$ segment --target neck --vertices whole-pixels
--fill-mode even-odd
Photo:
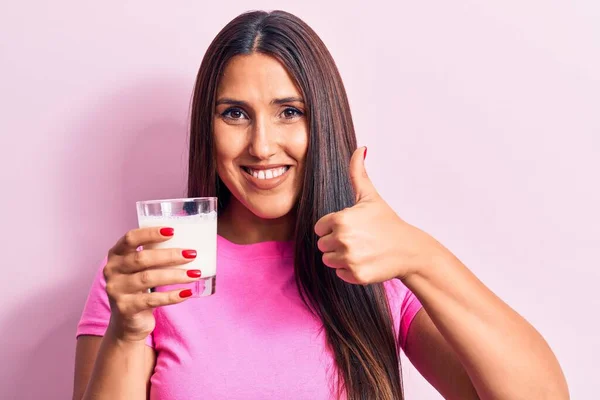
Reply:
[[[258,217],[249,210],[232,195],[229,203],[219,216],[218,229],[218,234],[230,241],[237,244],[249,244],[270,241],[289,241],[293,239],[295,224],[295,216],[293,211],[279,218],[271,219],[266,219]]]

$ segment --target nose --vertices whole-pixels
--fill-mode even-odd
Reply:
[[[260,117],[256,118],[252,127],[250,143],[249,144],[249,153],[256,158],[263,160],[267,160],[275,155],[277,146],[275,133],[273,127],[269,127],[266,118]]]

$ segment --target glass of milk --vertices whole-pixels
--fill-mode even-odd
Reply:
[[[217,197],[202,197],[200,198],[190,198],[140,201],[136,202],[139,227],[170,227],[174,229],[174,235],[168,240],[161,243],[144,246],[145,249],[154,249],[175,248],[196,250],[197,256],[194,260],[186,264],[168,268],[196,269],[201,270],[202,278],[198,281],[188,284],[180,284],[154,288],[157,291],[163,291],[181,289],[192,289],[192,297],[198,297],[209,296],[215,293],[216,273],[217,235]]]

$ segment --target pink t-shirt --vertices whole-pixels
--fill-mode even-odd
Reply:
[[[312,316],[300,299],[294,280],[293,263],[293,244],[288,242],[266,242],[249,245],[236,245],[219,236],[218,241],[217,287],[215,295],[198,299],[190,299],[181,304],[155,309],[156,327],[146,343],[155,349],[157,356],[156,366],[151,379],[151,399],[316,399],[330,399],[334,377],[333,358],[327,347],[321,322]],[[77,335],[104,335],[110,316],[110,312],[103,275],[100,268],[90,291],[77,331]],[[409,326],[421,305],[415,296],[398,280],[385,282],[400,345],[404,346]]]

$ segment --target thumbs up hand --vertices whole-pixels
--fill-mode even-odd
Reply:
[[[323,253],[323,264],[335,269],[338,277],[349,283],[356,284],[368,284],[382,282],[395,278],[404,279],[429,262],[435,255],[445,251],[442,245],[426,233],[403,221],[381,197],[367,175],[364,163],[367,148],[359,148],[354,153],[350,162],[350,177],[356,196],[355,206],[322,217],[315,225],[315,233],[319,236],[318,247]]]

